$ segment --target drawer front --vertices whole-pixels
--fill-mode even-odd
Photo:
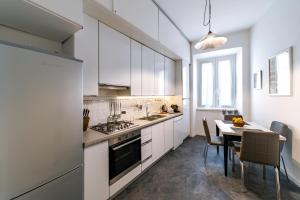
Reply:
[[[149,167],[153,162],[152,156],[150,157],[142,163],[142,171],[143,171]]]
[[[152,142],[147,142],[146,144],[142,145],[141,149],[141,153],[142,161],[143,161],[148,158],[148,157],[152,155]]]
[[[145,128],[141,130],[141,142],[142,144],[152,139],[152,128],[150,127],[146,128]]]
[[[138,165],[137,167],[132,170],[124,176],[119,180],[110,186],[110,197],[111,197],[121,189],[125,186],[136,177],[141,173],[141,165]]]

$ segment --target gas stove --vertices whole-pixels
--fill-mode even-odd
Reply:
[[[138,125],[130,121],[122,120],[123,121],[119,121],[107,123],[100,123],[94,126],[90,127],[93,130],[106,134],[110,134],[125,130],[131,128],[138,126]]]

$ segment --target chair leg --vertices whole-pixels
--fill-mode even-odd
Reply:
[[[244,164],[241,160],[240,162],[241,168],[241,179],[242,185],[241,183],[242,187],[242,191],[240,191],[246,193],[247,191],[247,189],[245,183],[245,169],[246,171],[245,162]]]
[[[206,143],[203,153],[203,156],[205,156],[207,145]]]
[[[279,171],[277,167],[275,167],[275,172],[276,186],[277,200],[280,200],[281,199],[280,192],[280,186],[279,175]]]
[[[234,153],[235,153],[233,148],[232,150],[232,172],[235,172],[235,158]]]
[[[266,167],[267,166],[263,165],[263,179],[266,179]]]
[[[288,183],[289,181],[289,180],[286,168],[284,160],[282,154],[281,157],[283,165],[285,172]]]
[[[228,147],[230,148],[228,148],[229,160],[232,160],[231,156],[232,148]]]
[[[206,164],[207,155],[208,151],[208,147],[210,146],[207,145],[205,154],[205,158],[204,163]]]
[[[241,161],[240,160],[241,170],[241,180],[243,185],[245,186],[245,164]]]

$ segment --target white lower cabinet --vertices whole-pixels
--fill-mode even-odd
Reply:
[[[147,158],[147,159],[142,162],[142,171],[143,171],[149,167],[149,165],[150,167],[153,162],[152,154],[151,156]]]
[[[152,130],[151,126],[146,128],[145,128],[141,130],[141,142],[142,144],[152,139]]]
[[[173,148],[174,145],[173,144],[174,127],[172,126],[174,126],[173,119],[169,120],[164,122],[164,139],[165,143],[164,147],[165,153],[169,151],[169,150]]]
[[[160,158],[165,152],[164,141],[164,123],[158,123],[160,124],[153,125],[152,128],[152,154],[153,162],[154,162]]]
[[[174,119],[174,149],[175,149],[180,146],[183,142],[184,136],[184,124],[183,117],[181,116]]]
[[[142,144],[141,149],[141,156],[142,162],[146,160],[150,157],[152,156],[152,141],[150,140],[146,142],[147,143]]]
[[[110,197],[111,197],[115,194],[121,189],[129,183],[141,173],[141,165],[138,165],[137,167],[132,170],[116,182],[110,186]]]
[[[153,162],[152,157],[152,126],[145,128],[141,130],[141,155],[142,167],[142,171],[143,171],[149,167]]]
[[[108,140],[99,144],[85,148],[84,151],[84,200],[105,200],[109,198],[109,151]]]

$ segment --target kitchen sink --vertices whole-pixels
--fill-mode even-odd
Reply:
[[[145,120],[152,121],[162,118],[166,117],[166,115],[151,115],[151,116],[139,118],[141,120]]]

